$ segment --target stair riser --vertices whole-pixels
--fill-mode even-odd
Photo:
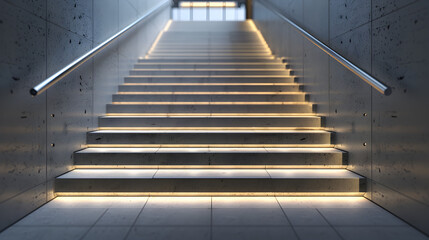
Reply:
[[[155,178],[153,179],[56,179],[55,186],[55,191],[60,192],[156,192],[250,192],[344,192],[362,192],[365,188],[365,181],[357,179],[319,179],[315,178],[311,179],[232,179],[226,178],[204,179],[169,179]]]
[[[329,133],[257,133],[137,133],[90,133],[87,134],[87,144],[179,144],[257,144],[331,144],[331,137]]]
[[[99,118],[99,127],[177,127],[249,127],[306,127],[310,128],[312,127],[317,128],[321,126],[321,119],[319,118],[265,118],[220,118],[190,118],[186,117],[178,118],[167,117],[153,118],[145,118],[141,117],[137,118],[117,117],[110,117],[108,118]]]
[[[175,101],[180,102],[193,102],[197,101],[210,102],[210,101],[217,102],[251,101],[256,102],[281,101],[301,102],[305,101],[305,94],[283,95],[285,94],[277,95],[217,95],[199,95],[193,94],[185,95],[173,94],[167,95],[163,94],[129,95],[120,94],[118,95],[113,95],[113,101],[116,102],[164,102],[162,101],[173,102]]]
[[[135,86],[119,85],[119,92],[161,92],[187,92],[185,91],[194,92],[297,92],[302,90],[302,86],[295,84],[297,85],[281,86],[277,85],[261,86],[256,85],[252,86],[248,86],[240,85],[236,86],[220,85],[205,86],[201,85],[185,86],[176,85],[150,86]]]
[[[227,77],[182,77],[178,76],[164,77],[134,77],[125,77],[124,82],[127,83],[294,83],[296,78],[286,76],[282,77],[232,77],[231,78]]]
[[[196,69],[194,70],[203,69],[277,69],[281,70],[285,69],[285,65],[283,64],[262,64],[258,65],[252,64],[200,64],[182,64],[179,63],[175,64],[135,64],[134,67],[136,69],[156,69],[160,70],[171,69]]]
[[[170,42],[158,42],[155,49],[159,47],[160,48],[167,48],[165,47],[172,48],[181,49],[181,47],[188,47],[189,50],[191,47],[200,48],[206,47],[206,49],[212,47],[220,48],[224,47],[228,48],[240,46],[242,47],[246,47],[248,49],[254,49],[252,48],[260,49],[265,47],[268,45],[263,44],[253,41],[248,41],[241,43],[236,42],[238,41],[219,40],[221,39],[212,42],[209,42],[205,40],[190,41],[188,42],[179,40],[176,42],[168,41]]]
[[[156,105],[155,104],[149,105],[130,105],[122,104],[118,105],[114,104],[107,104],[107,113],[313,113],[313,109],[312,106],[306,105]]]
[[[270,54],[264,53],[265,54],[253,53],[232,53],[228,54],[210,53],[206,54],[196,53],[188,53],[184,54],[178,53],[173,53],[169,52],[171,53],[158,54],[154,54],[152,53],[148,55],[149,59],[156,58],[167,58],[165,59],[172,58],[224,58],[226,59],[231,58],[235,59],[240,58],[270,58],[274,57]]]
[[[228,71],[224,70],[220,71],[208,71],[200,70],[180,71],[176,71],[158,70],[154,71],[150,70],[131,70],[129,75],[145,75],[145,76],[149,75],[176,76],[184,76],[195,75],[202,76],[200,75],[219,76],[217,75],[224,76],[232,76],[230,75],[239,76],[245,76],[249,75],[252,76],[256,75],[269,76],[273,75],[276,76],[283,76],[287,77],[291,75],[289,70],[272,71],[240,71],[234,70]]]
[[[260,166],[271,165],[280,166],[307,165],[328,166],[333,165],[337,166],[347,164],[342,153],[255,153],[158,153],[74,153],[74,160],[76,165],[155,165],[162,165],[166,166],[177,165],[182,165],[186,166],[197,165],[224,166],[231,165],[235,166],[239,165],[244,166]]]
[[[166,50],[167,49],[162,49],[154,48],[156,49],[152,51],[151,50],[150,55],[171,54],[184,54],[182,55],[189,54],[199,54],[197,55],[203,54],[207,55],[214,54],[246,54],[244,55],[251,54],[262,54],[271,55],[271,51],[270,51],[266,49],[253,49],[250,47],[247,49],[230,49],[226,50],[220,49],[180,49],[181,48],[171,49],[173,48]]]

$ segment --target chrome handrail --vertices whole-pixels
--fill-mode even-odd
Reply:
[[[261,0],[255,0],[260,3],[268,9],[270,10],[282,19],[294,27],[294,29],[319,48],[337,61],[356,75],[374,88],[381,93],[387,96],[391,94],[391,88],[382,83],[366,72],[352,63],[335,51],[323,43],[289,19],[269,4],[264,2]]]
[[[170,0],[166,0],[157,5],[151,9],[141,17],[108,39],[80,57],[75,60],[65,67],[48,78],[31,89],[30,90],[30,94],[34,96],[38,95],[53,85],[66,76],[81,65],[94,56],[109,45],[115,40],[117,39],[133,27],[151,15],[167,6],[169,6],[171,1]]]

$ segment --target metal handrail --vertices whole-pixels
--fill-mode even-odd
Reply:
[[[289,19],[286,17],[272,6],[260,0],[256,0],[274,13],[282,19],[294,27],[294,29],[319,48],[337,61],[356,75],[374,88],[381,93],[387,96],[391,94],[391,88],[382,83],[366,72],[352,63],[335,51],[323,43]]]
[[[157,5],[151,9],[141,17],[108,39],[80,57],[75,60],[71,63],[42,82],[37,85],[30,90],[30,94],[34,96],[38,95],[53,85],[66,76],[81,65],[94,56],[109,45],[115,40],[121,36],[136,25],[151,15],[167,6],[169,6],[171,1],[170,0],[166,0]]]

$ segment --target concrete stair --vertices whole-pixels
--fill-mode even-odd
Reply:
[[[245,92],[196,92],[192,93],[186,92],[137,92],[135,93],[122,93],[113,95],[113,102],[152,102],[150,101],[160,102],[164,101],[169,102],[171,101],[186,102],[198,101],[207,102],[211,101],[216,102],[233,102],[238,101],[261,102],[273,101],[276,102],[282,101],[283,102],[304,102],[306,97],[305,93],[297,92],[255,92],[251,93]]]
[[[293,71],[283,60],[275,57],[251,21],[239,22],[171,22],[159,36],[146,56],[140,58],[112,98],[112,103],[107,104],[106,115],[99,118],[98,129],[87,133],[87,147],[74,153],[75,169],[57,178],[55,184],[56,195],[72,195],[95,196],[174,195],[198,196],[205,195],[228,195],[331,196],[360,196],[365,193],[366,187],[365,179],[347,169],[347,153],[334,148],[334,133],[325,129],[323,117],[319,116]]]
[[[242,84],[267,83],[275,84],[273,83],[293,83],[297,80],[295,77],[279,75],[273,75],[269,76],[263,75],[250,75],[246,76],[238,75],[213,75],[215,76],[207,75],[180,75],[176,76],[172,75],[137,75],[126,77],[124,81],[126,83],[200,83],[238,83]]]
[[[201,92],[258,92],[256,93],[265,92],[284,92],[288,93],[293,92],[297,92],[301,90],[302,86],[298,84],[292,83],[128,83],[119,86],[119,93],[135,93],[137,94],[141,92],[182,92],[186,91],[190,93]]]
[[[302,129],[321,128],[321,118],[317,116],[252,116],[247,115],[241,116],[237,115],[225,116],[182,116],[177,116],[107,116],[99,118],[99,127],[103,129],[113,129],[119,127],[145,127],[154,129],[167,127],[174,128],[240,128],[254,128],[252,129],[263,128],[289,129],[293,128],[297,129],[302,128]]]

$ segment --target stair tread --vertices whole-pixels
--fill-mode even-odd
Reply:
[[[146,116],[130,115],[110,116],[102,116],[99,118],[143,118],[141,119],[148,118],[274,118],[272,119],[279,118],[321,118],[320,116],[310,115],[306,115],[302,114],[304,115],[285,115],[281,116],[271,115],[264,116],[258,115],[185,115],[181,116],[177,115],[157,116],[148,115]]]
[[[232,82],[224,83],[186,83],[180,82],[182,83],[124,83],[120,85],[123,86],[142,86],[140,85],[147,86],[300,86],[300,84],[296,83],[230,83]]]
[[[323,130],[256,130],[250,130],[252,129],[246,130],[241,130],[243,129],[236,130],[230,129],[232,130],[161,130],[157,129],[151,130],[129,130],[123,129],[125,130],[97,130],[89,132],[90,133],[107,133],[111,134],[114,133],[118,133],[125,134],[123,133],[132,134],[157,133],[198,133],[202,134],[219,133],[264,133],[268,134],[273,133],[315,133],[330,133],[329,131]]]
[[[115,95],[304,95],[307,93],[301,92],[231,92],[200,92],[185,92],[181,91],[183,92],[119,92]]]
[[[363,177],[345,169],[158,169],[76,169],[58,177],[58,179],[159,179],[163,178],[184,179],[252,179],[258,178],[271,179],[362,179]]]
[[[112,102],[111,105],[308,105],[313,105],[312,103],[306,102],[272,102],[266,101],[268,102]]]
[[[284,75],[219,75],[190,75],[173,75],[175,74],[169,75],[130,75],[126,77],[129,78],[146,78],[144,77],[151,78],[172,78],[170,77],[177,78],[229,78],[250,78],[248,79],[255,78],[288,78],[292,77],[285,73]]]
[[[195,148],[191,147],[185,148],[164,148],[160,147],[148,148],[128,148],[86,148],[79,151],[77,153],[137,153],[268,153],[332,153],[344,153],[344,151],[338,149],[332,148],[262,148],[199,148]]]

